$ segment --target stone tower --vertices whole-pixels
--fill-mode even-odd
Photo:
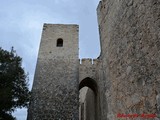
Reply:
[[[78,84],[79,84],[78,79],[78,71],[79,61],[78,56],[79,58],[78,51],[78,29],[79,31],[78,25],[73,25],[53,24],[44,24],[43,29],[40,47],[38,57],[34,80],[32,91],[32,96],[28,113],[28,120],[39,120],[43,119],[50,120],[60,120],[68,119],[77,120],[78,118],[79,111],[78,110],[78,99],[79,95]]]

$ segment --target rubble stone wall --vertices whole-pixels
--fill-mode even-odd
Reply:
[[[102,0],[99,4],[97,10],[99,27],[101,47],[100,64],[100,69],[103,70],[99,72],[99,85],[101,97],[100,101],[102,117],[101,119],[104,120],[108,119],[111,120],[116,119],[116,115],[119,113],[130,114],[134,113],[141,114],[145,113],[147,114],[160,113],[160,0]]]
[[[35,75],[34,80],[32,91],[32,95],[28,113],[28,120],[63,120],[67,119],[78,120],[79,112],[79,104],[78,73],[79,64],[78,55],[78,26],[76,25],[48,24],[44,24],[41,42],[39,52]],[[59,47],[57,47],[57,41],[60,37],[63,41],[63,46]]]

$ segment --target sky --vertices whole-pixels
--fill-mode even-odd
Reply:
[[[0,4],[0,47],[6,50],[10,50],[12,46],[13,46],[19,56],[23,58],[22,65],[25,71],[29,73],[29,89],[31,90],[32,86],[35,69],[37,58],[42,31],[42,27],[44,23],[59,24],[79,24],[79,58],[97,58],[100,53],[100,48],[98,28],[96,9],[100,0],[3,0]],[[27,109],[18,109],[12,114],[19,120],[25,120],[27,116]]]

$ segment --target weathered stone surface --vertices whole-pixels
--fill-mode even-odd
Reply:
[[[41,120],[46,119],[57,120],[61,119],[62,120],[69,119],[78,120],[79,111],[78,110],[79,103],[78,76],[78,68],[79,64],[78,55],[78,26],[76,25],[58,25],[44,24],[41,43],[38,58],[37,64],[32,92],[32,96],[29,109],[28,119],[31,120]],[[56,47],[57,43],[56,43],[59,38],[63,39],[63,46],[61,47]]]
[[[78,97],[79,93],[79,89],[86,86],[91,88],[94,94],[86,93],[85,101],[89,107],[81,111],[80,113],[85,112],[80,118],[85,118],[99,120],[117,120],[117,113],[130,114],[160,114],[160,0],[101,0],[97,9],[100,38],[101,48],[101,53],[98,58],[92,61],[91,59],[82,59],[81,63],[79,63],[78,52],[78,25],[57,25],[45,24],[43,30],[41,43],[39,53],[32,92],[32,96],[29,109],[28,119],[31,120],[68,120],[79,120],[79,111],[78,112],[79,102]],[[58,38],[62,38],[64,40],[63,47],[57,47],[56,44]],[[86,116],[90,114],[89,108],[93,110],[93,103],[95,106],[95,116]],[[91,100],[91,95],[93,99],[93,95],[95,95],[95,100]],[[80,108],[84,107],[84,104],[80,104]],[[145,118],[138,118],[135,120],[140,120]],[[153,119],[160,119],[158,117]]]
[[[103,70],[98,73],[100,77],[98,81],[100,91],[101,91],[100,99],[100,104],[107,105],[108,109],[105,108],[101,109],[103,114],[100,118],[104,120],[108,119],[110,120],[117,119],[116,117],[117,113],[122,113],[126,114],[137,113],[137,114],[144,113],[157,113],[158,115],[159,110],[158,103],[159,99],[158,95],[160,86],[159,82],[160,66],[159,58],[160,54],[159,48],[160,36],[160,25],[159,27],[160,19],[160,0],[102,0],[99,4],[97,10],[99,27],[101,47],[101,54],[99,58],[101,62],[99,63],[102,67],[98,69]],[[107,104],[103,102],[107,100]],[[105,86],[101,86],[102,83]],[[157,101],[155,100],[157,95]],[[109,85],[110,87],[105,88]]]

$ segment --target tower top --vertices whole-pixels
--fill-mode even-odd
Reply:
[[[45,23],[43,27],[43,30],[41,40],[39,55],[39,58],[52,59],[62,58],[63,59],[78,59],[79,55],[78,52],[78,40],[79,26],[75,24],[47,24]]]

